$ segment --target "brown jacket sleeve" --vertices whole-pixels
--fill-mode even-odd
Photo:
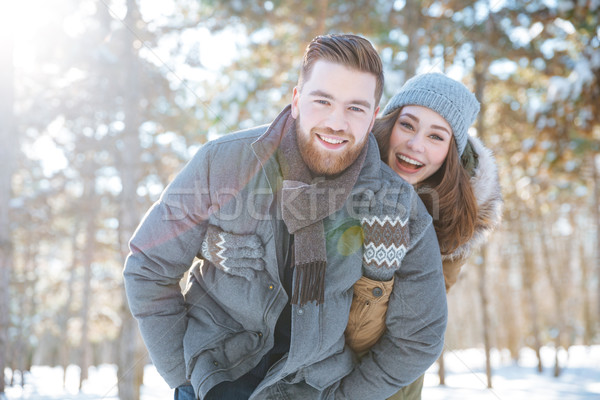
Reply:
[[[445,280],[446,292],[448,292],[451,286],[453,286],[456,282],[460,271],[462,267],[466,262],[467,258],[458,258],[460,259],[452,260],[448,259],[442,260],[444,278]]]

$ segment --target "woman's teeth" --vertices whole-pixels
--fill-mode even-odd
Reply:
[[[425,165],[417,161],[407,157],[403,155],[397,155],[397,158],[401,161],[403,161],[416,167],[419,168],[424,166]]]

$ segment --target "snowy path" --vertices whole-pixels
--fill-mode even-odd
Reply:
[[[568,353],[559,353],[564,370],[558,379],[552,377],[553,349],[543,348],[542,357],[546,370],[541,374],[537,374],[532,351],[527,349],[522,350],[520,365],[514,365],[506,359],[506,355],[493,351],[492,364],[494,389],[488,390],[486,386],[483,352],[477,349],[449,352],[445,356],[447,376],[445,387],[438,386],[437,367],[434,366],[427,372],[423,394],[423,400],[461,400],[466,399],[489,400],[565,400],[600,399],[600,346],[587,347],[573,346]],[[114,366],[104,365],[97,368],[91,368],[89,372],[90,378],[84,385],[82,393],[77,393],[78,367],[68,367],[66,389],[62,387],[63,374],[61,368],[41,367],[33,367],[31,375],[26,376],[25,388],[11,387],[7,389],[8,400],[24,399],[37,400],[117,400],[116,379]],[[146,370],[144,384],[142,388],[142,400],[172,400],[172,393],[151,365]]]

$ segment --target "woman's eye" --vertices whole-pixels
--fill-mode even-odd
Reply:
[[[403,121],[402,122],[401,120],[400,125],[403,127],[407,129],[412,131],[413,130],[414,130],[412,125],[410,123]]]
[[[429,136],[433,139],[437,141],[444,141],[444,140],[441,136],[434,134],[433,135]]]

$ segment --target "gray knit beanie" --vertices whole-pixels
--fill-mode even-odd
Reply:
[[[387,115],[396,109],[408,105],[417,105],[429,108],[440,114],[449,124],[453,131],[459,155],[463,154],[468,138],[468,129],[475,120],[480,108],[480,104],[472,92],[463,84],[440,73],[427,73],[415,76],[407,81],[388,103],[383,111],[383,115]]]

